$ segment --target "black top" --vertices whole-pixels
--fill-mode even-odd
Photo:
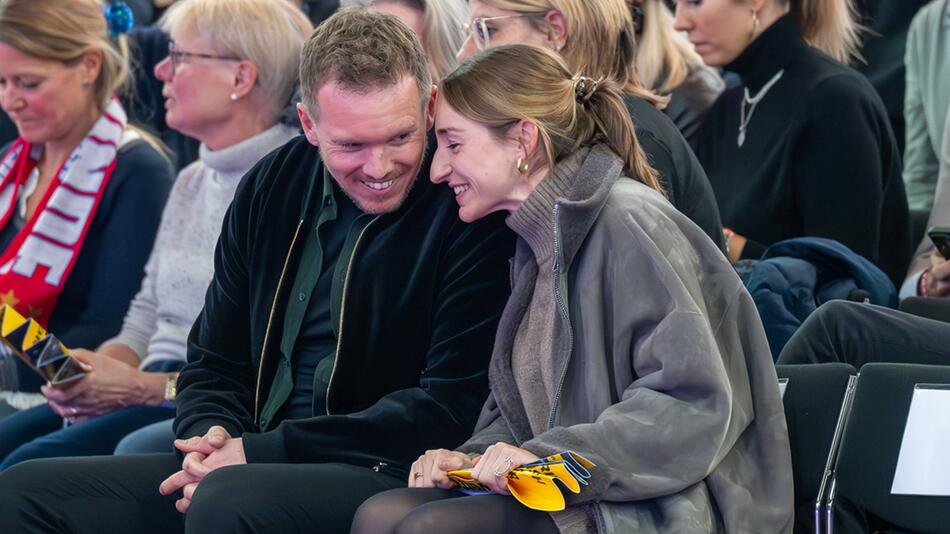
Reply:
[[[0,146],[6,145],[16,139],[18,135],[16,127],[6,114],[6,113],[0,110]]]
[[[722,226],[716,200],[705,172],[684,137],[669,117],[647,101],[627,94],[624,99],[635,126],[637,138],[650,162],[659,175],[660,182],[672,204],[705,232],[718,246],[722,246]]]
[[[140,288],[145,264],[149,257],[165,203],[172,184],[173,173],[168,161],[144,141],[132,141],[118,151],[115,169],[106,186],[80,251],[49,320],[48,329],[69,347],[94,349],[118,333],[130,302]],[[15,214],[0,231],[0,251],[5,251],[24,223]],[[21,372],[21,390],[35,390],[41,385],[37,375]],[[9,147],[3,147],[0,156],[6,153]]]
[[[907,203],[901,178],[900,158],[884,107],[872,86],[861,75],[806,44],[791,16],[784,16],[766,30],[727,68],[741,76],[744,85],[727,89],[709,112],[697,152],[705,167],[719,203],[723,224],[749,239],[742,257],[759,258],[767,245],[789,238],[807,236],[835,239],[874,262],[896,282],[902,279],[911,251]],[[745,86],[753,97],[783,68],[783,76],[761,100],[748,124],[744,145],[739,147],[737,141]]]
[[[295,343],[291,360],[291,369],[293,377],[293,389],[281,415],[285,419],[302,419],[326,414],[325,395],[337,342],[336,327],[331,318],[331,288],[334,277],[342,276],[345,265],[338,261],[348,237],[360,229],[353,223],[363,214],[345,194],[336,194],[335,198],[338,206],[338,213],[335,219],[329,220],[311,230],[310,239],[319,238],[322,255],[319,268],[307,269],[319,273],[314,284],[312,277],[308,276],[310,283],[299,284],[297,294],[292,297],[300,301],[307,300],[305,316]]]
[[[233,436],[243,436],[247,462],[310,463],[339,462],[368,467],[385,462],[386,472],[402,478],[423,450],[456,447],[469,437],[488,392],[487,369],[497,324],[509,292],[509,262],[515,241],[500,212],[468,225],[458,219],[458,207],[451,189],[428,181],[429,165],[425,164],[401,209],[371,219],[355,240],[347,239],[340,258],[348,258],[344,276],[334,276],[331,289],[331,317],[340,330],[332,377],[327,387],[326,414],[304,419],[263,418],[261,407],[293,387],[280,378],[288,346],[293,348],[303,322],[297,323],[298,275],[308,264],[305,233],[337,206],[333,178],[326,178],[318,150],[300,136],[263,158],[241,182],[225,218],[214,258],[215,270],[203,307],[188,338],[188,364],[181,370],[175,427],[177,437],[203,435],[212,425],[222,425]]]

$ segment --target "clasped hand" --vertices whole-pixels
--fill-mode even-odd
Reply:
[[[163,481],[158,490],[163,495],[170,495],[180,490],[183,492],[183,497],[177,500],[175,506],[180,513],[185,513],[189,507],[195,491],[203,478],[212,471],[225,466],[246,464],[242,438],[232,438],[222,426],[212,426],[204,436],[198,436],[185,440],[175,440],[174,446],[185,454],[181,469]]]
[[[482,455],[471,458],[463,453],[441,449],[428,451],[412,464],[408,482],[410,488],[416,487],[420,488],[435,487],[446,489],[454,488],[458,484],[447,476],[447,472],[460,469],[472,468],[472,477],[496,493],[504,495],[510,495],[507,485],[507,474],[512,470],[540,459],[529,451],[503,442],[499,442],[488,447]]]

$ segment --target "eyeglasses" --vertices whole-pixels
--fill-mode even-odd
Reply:
[[[171,76],[174,77],[178,66],[181,64],[183,59],[188,58],[194,58],[225,61],[240,61],[243,59],[233,56],[224,56],[189,52],[177,49],[176,45],[174,41],[170,41],[168,47],[168,54],[171,64]]]
[[[490,33],[486,23],[490,21],[530,16],[525,14],[510,15],[490,17],[478,17],[474,19],[469,23],[463,25],[463,30],[469,32],[479,50],[486,50],[491,47],[490,40]]]

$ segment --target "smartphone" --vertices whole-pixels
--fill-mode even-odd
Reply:
[[[950,259],[950,227],[939,227],[935,226],[928,231],[928,235],[941,255],[946,259]]]

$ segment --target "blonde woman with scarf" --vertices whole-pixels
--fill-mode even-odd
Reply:
[[[128,65],[121,31],[126,29],[121,6],[104,6],[95,0],[0,0],[0,106],[18,128],[18,139],[0,150],[0,301],[37,320],[69,347],[96,346],[119,330],[126,310],[139,287],[171,183],[172,170],[167,159],[145,137],[129,125],[127,115],[115,96],[125,81]],[[7,389],[36,392],[42,382],[30,369],[8,354],[3,357]],[[30,431],[45,432],[62,426],[62,420],[50,413]],[[3,439],[16,439],[14,435],[3,433]]]

